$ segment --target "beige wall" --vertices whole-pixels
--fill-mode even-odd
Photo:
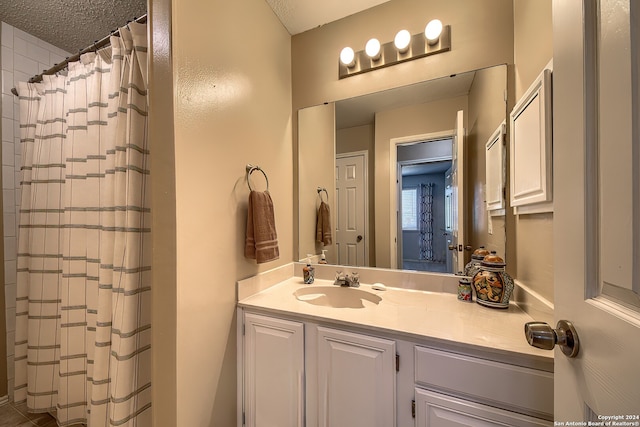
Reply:
[[[456,111],[461,110],[467,111],[467,96],[457,97],[383,112],[376,114],[375,122],[375,237],[376,267],[389,268],[392,264],[392,255],[390,243],[391,230],[390,225],[391,184],[390,171],[390,147],[391,139],[416,135],[452,131],[455,127]]]
[[[552,0],[513,0],[514,42],[515,80],[516,101],[520,98],[542,71],[546,64],[553,58],[552,33]]]
[[[299,150],[298,163],[301,172],[298,181],[298,210],[299,232],[297,255],[293,255],[299,260],[311,255],[320,254],[323,249],[327,250],[326,256],[329,263],[336,263],[335,237],[327,247],[316,241],[317,212],[320,205],[321,197],[329,204],[333,218],[332,224],[335,224],[335,173],[333,165],[335,160],[336,149],[335,114],[335,103],[330,103],[299,110],[297,116],[299,123],[299,138],[305,150]],[[318,187],[327,189],[328,195],[316,192]],[[331,165],[326,167],[322,167],[318,165]]]
[[[458,0],[394,0],[376,7],[292,37],[293,109],[329,102],[462,72],[499,64],[513,63],[513,17],[512,0],[486,0],[480,1]],[[427,22],[437,17],[446,25],[450,25],[452,33],[452,48],[449,52],[338,80],[338,54],[344,46],[352,46],[356,51],[364,49],[365,41],[374,36],[384,43],[392,40],[400,29],[405,28],[413,34],[422,32]]]
[[[236,424],[236,363],[235,284],[237,280],[292,261],[293,194],[290,37],[264,0],[200,2],[193,0],[172,3],[172,36],[171,61],[174,104],[174,147],[161,147],[158,159],[168,161],[168,174],[175,170],[175,188],[167,182],[165,198],[154,202],[154,222],[170,224],[175,216],[175,277],[154,276],[154,293],[166,295],[168,300],[175,294],[175,328],[165,332],[171,341],[175,333],[175,390],[158,390],[154,379],[155,398],[175,408],[175,423],[162,417],[166,413],[170,418],[172,409],[155,409],[155,425],[204,426],[231,426]],[[267,172],[274,204],[280,251],[280,260],[258,266],[243,256],[248,190],[245,179],[246,163],[258,164]],[[156,246],[158,260],[167,254],[167,262],[171,262],[171,250]],[[154,310],[162,307],[163,296],[154,296]],[[171,243],[171,230],[158,237]],[[158,363],[171,367],[170,355]],[[171,81],[155,80],[154,85],[171,85]],[[162,375],[161,366],[155,366],[155,377]],[[158,0],[158,6],[170,4],[169,0]],[[162,34],[153,34],[157,41],[162,42]],[[170,200],[173,192],[176,198],[173,207]],[[256,186],[263,185],[256,177]],[[163,193],[163,188],[153,194]],[[171,327],[170,321],[163,326]]]
[[[514,16],[515,102],[520,98],[553,57],[551,0],[514,0]],[[537,292],[549,301],[553,301],[553,213],[520,215],[515,222],[517,268],[515,275],[517,279]]]
[[[495,250],[501,257],[505,257],[506,250],[505,227],[505,216],[491,216],[492,228],[493,233],[489,233],[489,218],[486,208],[486,193],[485,189],[486,177],[486,144],[494,132],[507,116],[507,107],[505,99],[505,93],[507,86],[507,66],[501,66],[481,70],[476,73],[469,95],[469,107],[467,129],[467,178],[466,184],[467,204],[469,211],[467,229],[471,231],[469,243],[474,249],[480,246],[484,246],[491,251]],[[511,216],[511,210],[506,208],[505,213]]]
[[[373,155],[374,141],[374,128],[373,124],[367,124],[365,125],[336,130],[336,154],[348,153],[358,151],[368,151],[371,160]]]

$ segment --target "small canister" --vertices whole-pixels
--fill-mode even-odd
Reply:
[[[459,300],[463,301],[472,302],[472,292],[471,279],[464,277],[466,278],[460,278],[459,280],[457,296]]]

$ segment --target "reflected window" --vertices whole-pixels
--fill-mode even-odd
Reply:
[[[418,196],[417,187],[413,187],[409,188],[402,189],[401,211],[402,221],[402,230],[418,230],[418,220],[419,216],[418,207],[418,202],[417,198]]]

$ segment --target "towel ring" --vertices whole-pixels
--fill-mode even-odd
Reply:
[[[266,191],[269,191],[269,183],[268,178],[266,174],[263,169],[262,169],[258,166],[254,166],[250,164],[249,163],[246,167],[246,173],[247,183],[250,190],[250,191],[254,191],[252,187],[251,188],[250,178],[251,174],[255,171],[260,171],[263,175],[265,179],[267,188]]]
[[[322,202],[322,194],[321,194],[323,191],[326,195],[326,201],[328,204],[329,197],[328,193],[326,189],[327,188],[318,187],[317,189],[317,193],[318,193],[321,200]]]

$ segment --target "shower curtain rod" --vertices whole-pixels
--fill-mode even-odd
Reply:
[[[92,51],[96,51],[100,48],[109,44],[110,42],[110,37],[114,35],[119,35],[119,29],[116,29],[102,39],[96,41],[89,46],[81,50],[76,54],[66,58],[65,60],[60,63],[55,65],[49,69],[44,71],[40,74],[36,75],[29,80],[29,83],[37,83],[42,81],[42,75],[52,75],[62,70],[67,67],[68,63],[73,62],[78,60],[82,54]],[[147,21],[147,13],[138,18],[134,18],[131,22],[144,23]],[[19,96],[17,90],[15,87],[10,90],[15,96]]]

